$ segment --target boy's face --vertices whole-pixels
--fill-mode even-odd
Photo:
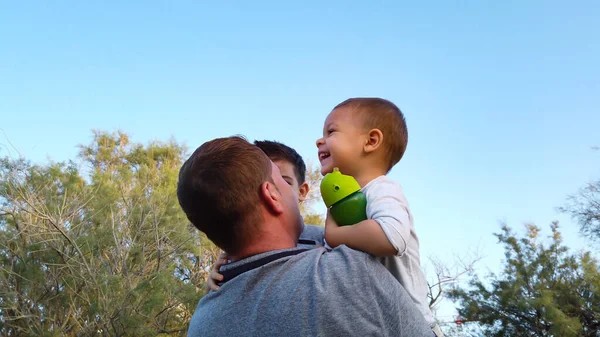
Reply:
[[[343,174],[354,175],[357,169],[357,162],[363,154],[363,149],[365,137],[368,134],[362,130],[358,117],[353,116],[352,110],[346,107],[342,107],[331,112],[325,120],[323,131],[323,137],[317,140],[316,144],[318,148],[318,156],[321,166],[321,174],[324,175],[333,171],[333,168],[338,167]]]
[[[300,184],[295,173],[295,166],[291,163],[287,161],[283,160],[274,160],[273,163],[278,167],[282,177],[290,186],[298,202],[304,201],[309,191],[309,187],[307,183]]]

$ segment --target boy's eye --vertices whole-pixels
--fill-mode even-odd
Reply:
[[[336,131],[333,129],[328,129],[327,133],[330,134]]]
[[[284,179],[288,184],[288,185],[293,186],[293,184],[290,180]]]

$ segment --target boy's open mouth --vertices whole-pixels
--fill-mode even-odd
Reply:
[[[319,160],[321,161],[329,157],[330,157],[330,153],[328,152],[322,151],[318,153]]]

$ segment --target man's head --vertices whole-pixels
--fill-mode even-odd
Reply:
[[[240,137],[217,138],[200,146],[183,165],[180,170],[177,192],[179,203],[190,221],[218,246],[232,256],[245,254],[261,238],[289,234],[295,241],[300,233],[302,224],[296,199],[290,187],[283,179],[278,169],[260,149]],[[268,245],[269,241],[260,244]]]
[[[292,148],[278,142],[264,140],[266,141],[255,141],[254,144],[262,150],[278,167],[284,180],[289,184],[300,202],[304,201],[309,191],[308,183],[305,181],[306,167],[305,163],[301,156]]]
[[[317,140],[317,144],[323,174],[331,172],[334,167],[339,167],[343,173],[354,175],[356,170],[360,170],[360,164],[369,165],[382,163],[382,167],[386,173],[401,159],[406,149],[408,138],[407,128],[404,116],[398,107],[390,101],[380,98],[351,98],[335,106],[324,122],[323,137]],[[371,160],[363,161],[364,158],[371,158]]]

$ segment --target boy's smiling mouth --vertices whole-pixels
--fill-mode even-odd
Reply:
[[[319,151],[318,153],[319,161],[321,161],[321,162],[325,159],[329,157],[330,157],[330,153],[326,151]]]

